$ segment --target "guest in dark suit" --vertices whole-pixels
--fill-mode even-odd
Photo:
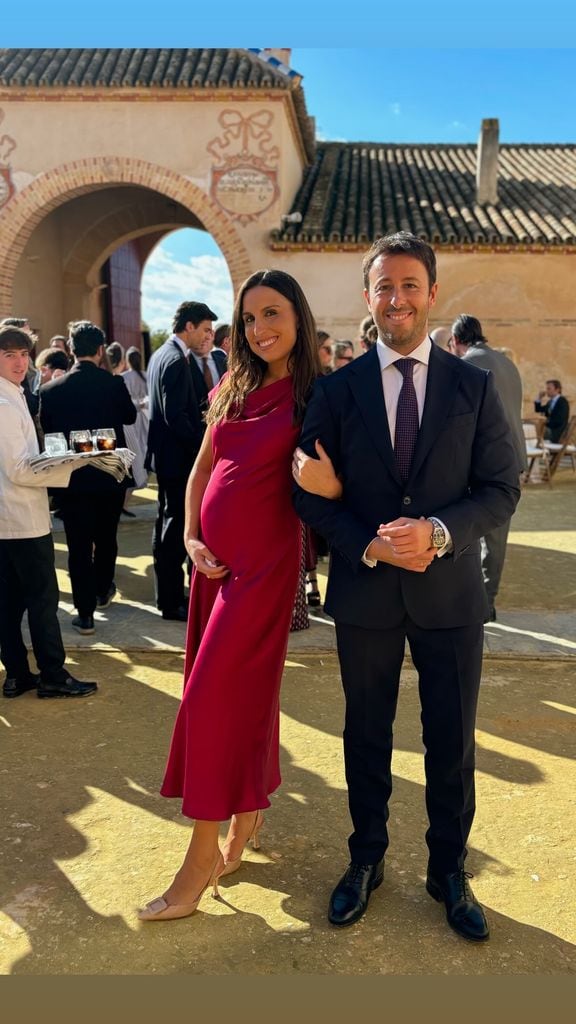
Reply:
[[[227,360],[231,346],[231,324],[223,323],[218,325],[214,332],[213,345],[212,354],[216,350],[224,355]]]
[[[0,325],[0,526],[0,659],[7,670],[2,689],[4,698],[14,698],[36,689],[39,698],[63,698],[88,696],[97,691],[97,683],[82,682],[71,676],[65,665],[65,654],[57,615],[59,596],[54,561],[54,547],[51,534],[47,482],[64,488],[68,485],[73,468],[71,464],[45,467],[43,473],[37,475],[29,463],[39,454],[38,437],[23,394],[22,386],[28,367],[33,342],[27,330]],[[27,614],[32,645],[39,673],[31,672],[22,633],[22,619]]]
[[[535,411],[546,416],[547,422],[544,437],[555,444],[559,442],[568,424],[570,413],[570,406],[568,401],[562,394],[562,386],[559,380],[554,379],[546,381],[546,390],[540,393],[534,404]]]
[[[526,446],[522,424],[522,409],[523,393],[521,376],[514,363],[503,353],[491,347],[482,333],[482,327],[478,319],[468,314],[461,314],[451,326],[450,349],[455,355],[480,368],[492,372],[495,386],[512,432],[512,439],[517,456],[518,476],[527,469]],[[488,621],[496,621],[495,605],[505,561],[508,535],[511,519],[502,524],[487,532],[481,539],[481,558],[483,575],[489,606]]]
[[[218,318],[206,304],[191,301],[180,304],[173,318],[173,333],[152,356],[148,366],[149,414],[150,419],[146,468],[155,470],[158,483],[158,513],[153,536],[153,556],[156,586],[156,603],[164,618],[186,622],[187,616],[184,589],[183,564],[187,558],[184,543],[184,502],[187,480],[201,445],[205,427],[203,418],[209,390],[217,383],[224,371],[222,360],[216,363],[210,351],[213,337],[212,322]]]
[[[94,610],[107,608],[115,592],[114,575],[117,552],[117,529],[127,482],[118,483],[110,474],[86,465],[74,473],[69,487],[58,495],[57,502],[64,524],[69,554],[68,565],[72,586],[73,600],[79,614],[72,621],[73,627],[82,634],[94,633]],[[68,440],[72,430],[105,428],[114,428],[118,447],[126,447],[123,424],[133,424],[136,418],[136,410],[121,376],[114,376],[98,367],[106,343],[104,333],[89,321],[80,321],[71,325],[69,343],[75,361],[73,367],[63,376],[51,381],[40,389],[40,420],[44,432],[63,432]]]
[[[517,462],[509,427],[491,375],[442,351],[428,338],[428,317],[437,295],[435,255],[428,244],[405,231],[377,240],[363,259],[365,297],[380,335],[375,347],[336,374],[319,379],[305,417],[300,447],[295,454],[295,506],[301,517],[327,538],[332,552],[325,608],[335,619],[339,658],[346,701],[344,748],[350,810],[354,829],[349,841],[351,863],[331,896],[329,918],[334,925],[350,925],[365,913],[371,891],[381,884],[388,841],[387,822],[391,787],[392,731],[406,638],[419,676],[425,758],[429,861],[426,888],[434,898],[445,903],[448,922],[461,935],[478,941],[489,936],[485,915],[470,889],[464,866],[466,843],[474,815],[474,732],[487,604],[480,565],[480,536],[510,518],[519,497]],[[326,451],[343,483],[342,500],[333,502],[306,492],[323,460],[313,457]]]

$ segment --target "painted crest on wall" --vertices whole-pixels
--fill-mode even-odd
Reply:
[[[228,109],[220,114],[218,120],[223,129],[222,133],[210,142],[207,148],[216,161],[212,169],[211,195],[226,213],[243,224],[254,220],[270,208],[279,195],[278,172],[279,149],[272,141],[271,127],[274,115],[265,109],[244,117],[239,111]]]
[[[3,134],[0,138],[0,208],[4,206],[11,198],[15,193],[16,189],[12,177],[11,166],[9,160],[11,154],[16,147],[16,141],[9,135]],[[0,125],[4,119],[4,113],[0,108]]]

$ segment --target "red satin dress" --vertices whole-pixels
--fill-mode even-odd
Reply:
[[[225,821],[233,814],[270,806],[268,797],[281,783],[279,764],[279,692],[299,571],[300,547],[300,524],[291,503],[291,462],[299,431],[293,425],[292,379],[287,377],[249,395],[240,419],[225,421],[213,428],[213,469],[201,506],[201,535],[208,548],[231,572],[221,581],[213,581],[194,571],[190,597],[183,697],[175,725],[161,795],[182,798],[182,814],[195,819]]]

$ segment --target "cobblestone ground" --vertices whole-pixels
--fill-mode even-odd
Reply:
[[[478,720],[478,808],[467,864],[475,876],[473,885],[489,914],[493,937],[481,947],[466,944],[448,929],[441,910],[422,887],[426,862],[423,776],[416,678],[408,662],[404,673],[396,732],[390,848],[384,885],[373,895],[367,916],[355,927],[338,933],[324,919],[328,895],[347,862],[346,839],[349,829],[341,753],[342,706],[332,623],[320,613],[310,629],[292,636],[284,677],[281,743],[283,783],[267,813],[260,851],[247,853],[242,869],[223,883],[219,902],[206,895],[192,919],[147,926],[138,922],[134,908],[163,891],[188,841],[189,827],[174,801],[162,800],[157,793],[181,687],[183,626],[163,622],[149,604],[153,588],[148,550],[153,514],[152,491],[133,500],[137,518],[120,526],[119,598],[98,619],[95,637],[78,637],[69,627],[71,610],[62,532],[56,532],[62,594],[62,624],[71,664],[80,677],[99,679],[98,696],[75,702],[39,702],[32,694],[1,705],[0,971],[5,974],[279,974],[547,975],[576,973],[576,929],[571,895],[574,866],[575,714],[576,476],[562,471],[552,490],[539,486],[526,492],[514,521],[497,623],[487,630],[485,671]]]

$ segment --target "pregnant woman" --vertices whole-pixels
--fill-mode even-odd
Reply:
[[[279,785],[279,692],[300,561],[300,523],[291,504],[291,463],[307,398],[319,369],[315,324],[307,301],[298,283],[288,273],[274,270],[256,272],[242,285],[235,305],[228,373],[212,394],[204,442],[190,477],[186,497],[185,544],[195,568],[190,601],[185,670],[185,688],[173,735],[162,795],[182,798],[182,813],[195,820],[191,841],[182,865],[168,889],[139,912],[140,920],[153,921],[192,915],[210,883],[217,893],[218,877],[239,867],[243,847],[250,837],[255,842],[270,795]],[[340,485],[329,466],[321,492],[326,497],[339,497]],[[219,824],[232,818],[222,852],[218,844]]]

